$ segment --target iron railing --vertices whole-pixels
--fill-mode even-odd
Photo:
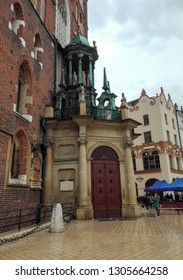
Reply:
[[[2,210],[0,213],[0,232],[2,232],[19,229],[17,230],[19,230],[24,227],[36,224],[38,225],[51,220],[51,218],[52,206],[50,205],[48,206],[39,206],[35,208],[14,209],[8,210]]]

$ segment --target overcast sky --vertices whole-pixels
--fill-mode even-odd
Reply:
[[[160,92],[160,87],[163,87],[166,97],[170,94],[173,102],[178,104],[179,106],[183,106],[183,0],[88,0],[88,9],[89,29],[88,36],[90,44],[95,40],[96,42],[99,58],[95,66],[95,87],[99,95],[102,91],[103,81],[103,69],[105,66],[107,73],[107,77],[110,83],[111,91],[117,94],[116,105],[120,105],[121,93],[124,92],[128,102],[139,97],[143,87],[149,96],[153,96]]]

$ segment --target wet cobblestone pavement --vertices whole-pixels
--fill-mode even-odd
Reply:
[[[0,246],[0,260],[71,260],[130,260],[183,260],[183,215],[171,214],[164,214],[159,217],[151,215],[135,220],[127,220],[103,221],[93,220],[85,221],[73,220],[69,223],[65,224],[65,231],[61,233],[50,233],[49,228],[36,232],[21,239],[4,244]]]

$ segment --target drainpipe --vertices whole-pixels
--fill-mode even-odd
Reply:
[[[46,156],[46,145],[47,131],[45,125],[45,118],[41,118],[40,120],[41,128],[43,135],[43,143],[41,144],[42,160],[43,160],[42,167],[42,180],[40,196],[40,205],[43,205],[44,197],[43,198],[44,193],[45,183],[45,178]]]
[[[178,119],[177,114],[179,110],[178,111],[178,106],[175,102],[175,106],[176,118],[177,126],[179,138],[181,151],[181,152],[183,158],[182,144],[180,132],[179,127]]]

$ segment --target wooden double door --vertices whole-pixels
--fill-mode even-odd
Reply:
[[[121,216],[121,193],[119,175],[119,165],[118,161],[112,160],[92,160],[92,188],[94,215],[95,218],[113,218]]]

